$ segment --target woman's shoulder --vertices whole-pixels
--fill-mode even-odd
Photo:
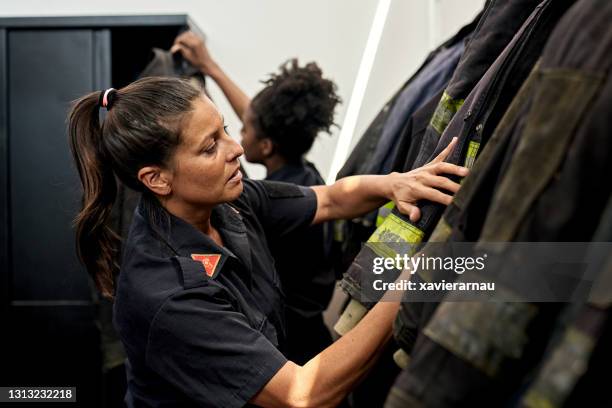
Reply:
[[[243,181],[244,188],[242,193],[239,198],[231,203],[238,210],[242,212],[246,210],[247,212],[261,215],[260,213],[265,212],[270,206],[274,206],[280,200],[295,199],[299,199],[303,198],[311,193],[308,188],[291,182],[266,180],[253,180],[249,179]]]
[[[196,260],[183,253],[177,252],[169,243],[157,235],[143,217],[135,215],[129,236],[124,242],[123,254],[119,275],[117,279],[117,289],[116,300],[119,304],[128,309],[134,306],[145,310],[147,319],[169,298],[187,290],[197,289],[214,297],[221,287],[210,280],[201,261]]]
[[[308,180],[309,182],[308,186],[317,185],[321,185],[325,184],[325,183],[320,173],[313,163],[306,160],[304,161]]]
[[[123,261],[117,281],[115,300],[116,321],[119,325],[128,326],[136,322],[141,327],[149,327],[167,302],[183,298],[187,299],[196,297],[203,300],[212,300],[227,297],[222,285],[216,282],[206,274],[206,270],[202,262],[189,257],[158,252],[149,248],[136,246],[133,250],[130,257]]]
[[[323,185],[324,181],[314,164],[304,159],[303,158],[300,162],[288,164],[284,166],[280,169],[268,175],[266,180],[283,182],[287,182],[299,185],[306,186]]]

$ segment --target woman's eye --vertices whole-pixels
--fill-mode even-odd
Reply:
[[[205,153],[209,154],[214,153],[215,149],[216,151],[217,143],[215,142],[208,148],[204,151]]]
[[[228,127],[228,125],[224,125],[224,126],[223,128],[225,133],[228,134],[229,125]]]

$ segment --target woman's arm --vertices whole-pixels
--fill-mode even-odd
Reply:
[[[392,325],[399,307],[399,301],[381,301],[350,331],[303,366],[288,361],[252,400],[254,404],[266,407],[333,407],[337,405],[373,365],[391,336]],[[404,174],[393,173],[387,176],[359,176],[343,179],[330,186],[313,187],[318,197],[318,207],[313,223],[321,222],[332,219],[354,217],[375,209],[387,200],[392,199],[403,213],[409,214],[413,222],[421,216],[415,204],[417,200],[422,199],[448,204],[453,197],[435,189],[439,188],[454,193],[460,185],[438,174],[468,175],[466,168],[442,162],[457,144],[456,137],[432,162],[420,168]]]
[[[393,173],[383,176],[376,175],[354,176],[344,178],[329,186],[318,186],[312,187],[317,196],[317,210],[312,223],[315,224],[336,219],[348,219],[357,217],[367,213],[379,207],[390,200],[394,201],[399,211],[410,216],[411,221],[417,221],[420,217],[420,212],[415,203],[419,200],[424,199],[448,205],[452,199],[452,195],[446,194],[438,190],[445,190],[454,194],[459,189],[460,185],[443,176],[443,174],[465,176],[468,172],[467,168],[444,162],[457,143],[457,139],[453,138],[452,142],[433,160],[424,166],[405,173]]]
[[[393,324],[400,302],[380,302],[362,319],[356,327],[309,361],[303,366],[299,366],[292,362],[287,362],[251,401],[256,405],[268,408],[287,407],[335,407],[367,372],[375,362],[391,336]]]
[[[250,99],[240,88],[221,68],[211,57],[202,39],[193,32],[189,31],[179,35],[171,49],[171,52],[180,51],[184,58],[206,75],[213,79],[221,89],[239,118],[243,120],[244,114],[250,103]]]

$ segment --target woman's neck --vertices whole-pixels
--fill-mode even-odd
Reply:
[[[285,166],[289,162],[285,158],[277,154],[274,154],[268,157],[263,160],[263,164],[266,168],[268,175],[280,169]]]
[[[223,243],[220,235],[216,229],[212,226],[211,219],[212,211],[213,207],[208,207],[204,208],[200,207],[195,208],[195,207],[186,203],[178,203],[172,200],[167,201],[162,203],[166,210],[175,216],[180,218],[193,226],[204,234],[208,236],[215,241],[218,245],[223,246]]]

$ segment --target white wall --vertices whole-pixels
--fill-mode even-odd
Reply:
[[[47,0],[22,0],[0,2],[0,16],[100,15],[188,13],[206,34],[211,53],[248,94],[253,95],[261,88],[259,81],[290,57],[298,57],[304,62],[313,60],[319,63],[325,74],[336,81],[340,95],[345,102],[337,111],[336,122],[342,124],[376,6],[378,0],[311,0],[307,1],[267,0],[172,0],[107,0],[103,1]],[[354,142],[385,102],[419,65],[429,50],[471,19],[483,4],[484,0],[393,0],[356,127]],[[326,178],[339,132],[336,128],[332,136],[321,135],[309,156]],[[240,123],[218,89],[211,85],[211,94],[224,114],[233,134],[239,136]],[[265,171],[259,166],[248,166],[249,174],[261,178]]]
[[[353,146],[382,107],[422,63],[429,52],[452,36],[464,25],[470,22],[483,7],[485,0],[393,0],[366,92],[364,103],[361,109],[352,143]]]

